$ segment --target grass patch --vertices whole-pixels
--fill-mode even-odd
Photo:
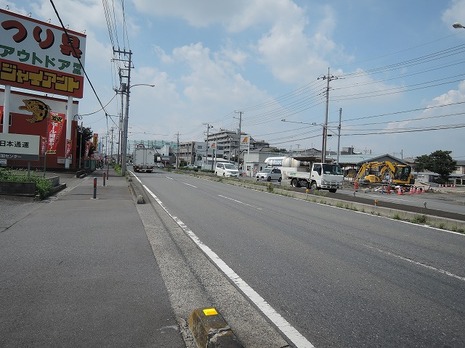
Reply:
[[[413,223],[424,224],[427,222],[427,217],[424,215],[416,215],[412,220]]]
[[[459,228],[459,227],[455,225],[456,226],[452,226],[451,229],[451,231],[459,233],[465,233],[465,229],[461,228]]]

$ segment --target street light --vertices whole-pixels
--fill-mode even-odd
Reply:
[[[126,165],[127,159],[127,153],[128,131],[129,105],[130,89],[137,86],[142,86],[155,87],[155,84],[137,84],[131,85],[121,84],[121,93],[126,92],[126,103],[125,114],[123,122],[123,130],[121,142],[122,161],[121,166],[121,172],[122,176],[126,176],[127,163]]]
[[[461,29],[465,29],[465,27],[461,24],[457,22],[452,25],[454,27],[452,28],[458,29],[463,28]]]
[[[338,154],[337,163],[339,163],[340,146],[339,141],[340,143],[340,127],[341,129],[340,123],[338,128],[339,130],[339,134],[337,134],[328,127],[327,124],[318,124],[314,122],[310,123],[297,121],[289,121],[285,119],[281,119],[282,122],[293,123],[303,124],[313,126],[319,126],[323,127],[324,146],[324,150],[322,147],[322,163],[324,163],[326,159],[326,155],[323,151],[323,149],[326,153],[326,147],[327,139],[325,138],[333,136],[331,135],[333,134],[328,134],[328,130],[332,132],[336,135],[338,136]],[[340,115],[341,117],[342,110],[341,108],[340,111]]]
[[[297,121],[289,121],[285,119],[280,120],[283,122],[291,123],[304,124],[308,125],[317,126],[318,124],[314,122],[310,123]]]
[[[292,123],[303,124],[313,126],[318,126],[318,125],[323,127],[323,135],[324,138],[327,137],[327,133],[324,131],[325,129],[325,125],[315,123],[315,122],[310,123],[297,121],[289,121],[285,119],[280,120],[283,122]],[[322,148],[322,160],[323,162],[323,150]],[[324,143],[326,143],[326,140],[323,140]],[[323,148],[324,147],[326,146],[321,147]]]

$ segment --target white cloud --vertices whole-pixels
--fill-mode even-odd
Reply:
[[[229,32],[240,32],[267,22],[272,25],[278,21],[287,21],[289,16],[294,17],[296,13],[300,13],[301,18],[304,11],[291,0],[239,0],[229,1],[207,0],[172,0],[168,2],[164,0],[135,0],[134,3],[139,12],[148,13],[158,17],[166,16],[176,18],[181,18],[194,27],[207,27],[216,24],[222,24]]]
[[[345,57],[342,51],[330,37],[336,25],[333,13],[329,6],[324,6],[321,12],[322,17],[318,22],[309,23],[307,18],[309,14],[294,5],[289,7],[287,12],[278,17],[271,30],[260,38],[257,44],[257,50],[261,55],[262,61],[267,64],[275,77],[283,82],[291,84],[301,84],[324,73],[330,64],[327,57],[337,54],[341,58]],[[280,9],[282,13],[285,9]],[[313,34],[308,34],[309,30]]]
[[[160,60],[161,62],[165,64],[169,64],[173,62],[173,61],[172,57],[167,54],[166,53],[163,49],[163,48],[159,46],[155,46],[154,49],[156,55]]]
[[[263,37],[251,37],[249,41],[254,42],[255,51],[248,54],[243,50],[228,51],[233,54],[231,61],[237,64],[242,65],[248,55],[255,53],[259,55],[256,60],[265,65],[277,80],[290,84],[298,85],[308,80],[308,76],[319,76],[329,66],[326,57],[333,53],[337,54],[338,58],[344,57],[342,50],[331,38],[331,34],[335,30],[336,21],[330,5],[315,9],[321,19],[314,23],[310,23],[308,18],[310,9],[301,8],[292,1],[288,0],[258,0],[221,2],[214,0],[193,1],[187,0],[176,0],[168,2],[161,0],[135,0],[135,6],[139,12],[148,13],[158,17],[167,16],[181,18],[194,27],[204,27],[220,24],[228,33],[239,33],[251,28],[260,28]],[[164,63],[167,57],[162,55]],[[312,35],[306,33],[311,29]]]
[[[134,69],[133,81],[142,81],[156,84],[155,90],[145,89],[131,94],[132,105],[131,110],[133,124],[144,125],[144,129],[165,129],[164,132],[172,133],[177,130],[183,134],[194,129],[199,129],[202,125],[198,118],[208,121],[215,121],[215,126],[224,126],[232,121],[232,117],[223,117],[240,104],[253,102],[257,99],[269,98],[264,93],[260,91],[236,71],[237,67],[236,61],[241,62],[243,58],[237,58],[242,54],[231,56],[222,51],[216,54],[200,43],[197,43],[176,48],[169,54],[160,49],[158,51],[164,62],[168,62],[170,66],[177,67],[182,66],[181,73],[169,75],[168,73],[146,67]],[[142,111],[149,99],[153,106],[150,117]]]
[[[249,54],[243,50],[239,48],[233,46],[233,45],[229,40],[226,45],[222,47],[220,51],[217,53],[218,57],[224,61],[228,60],[232,63],[238,66],[243,67],[247,61],[249,57]]]
[[[221,54],[216,56],[207,48],[200,43],[187,46],[176,48],[173,52],[172,59],[181,64],[186,64],[189,68],[187,73],[181,77],[184,87],[184,95],[189,99],[197,104],[212,105],[231,105],[250,99],[250,92],[257,93],[257,90],[252,91],[253,87],[240,75],[236,71],[234,64],[238,57]]]
[[[442,17],[443,22],[452,30],[456,30],[451,27],[451,24],[457,22],[461,23],[461,24],[465,25],[465,1],[463,0],[452,0],[450,6],[443,12]]]
[[[84,0],[80,1],[54,1],[55,7],[64,25],[69,27],[71,29],[79,32],[90,31],[94,28],[106,28],[106,24],[102,4],[102,2],[98,0]],[[46,21],[51,18],[51,23],[61,26],[54,10],[49,1],[43,0],[31,4],[35,11],[34,15],[35,15],[37,19]]]
[[[176,18],[182,18],[192,26],[197,27],[205,27],[213,24],[230,22],[231,17],[235,14],[241,13],[241,11],[249,1],[245,0],[226,1],[208,0],[199,0],[195,1],[185,0],[134,0],[134,4],[139,12],[148,13],[159,17],[166,16]]]
[[[465,100],[465,81],[461,81],[459,85],[457,90],[451,90],[433,99],[432,103],[427,106],[432,106],[445,105],[453,103],[464,102]]]

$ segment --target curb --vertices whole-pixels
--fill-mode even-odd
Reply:
[[[202,347],[213,348],[217,347],[230,348],[244,348],[220,313],[219,314],[215,308],[198,308],[192,312],[188,320],[188,326],[193,335],[198,347]]]
[[[134,198],[135,199],[137,204],[144,204],[151,201],[150,200],[146,191],[137,180],[135,181],[133,180],[133,176],[131,173],[126,179]]]

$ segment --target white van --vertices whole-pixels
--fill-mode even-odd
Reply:
[[[239,172],[237,168],[237,167],[230,163],[226,162],[217,162],[215,168],[215,173],[217,176],[230,177],[237,177],[239,176]]]

